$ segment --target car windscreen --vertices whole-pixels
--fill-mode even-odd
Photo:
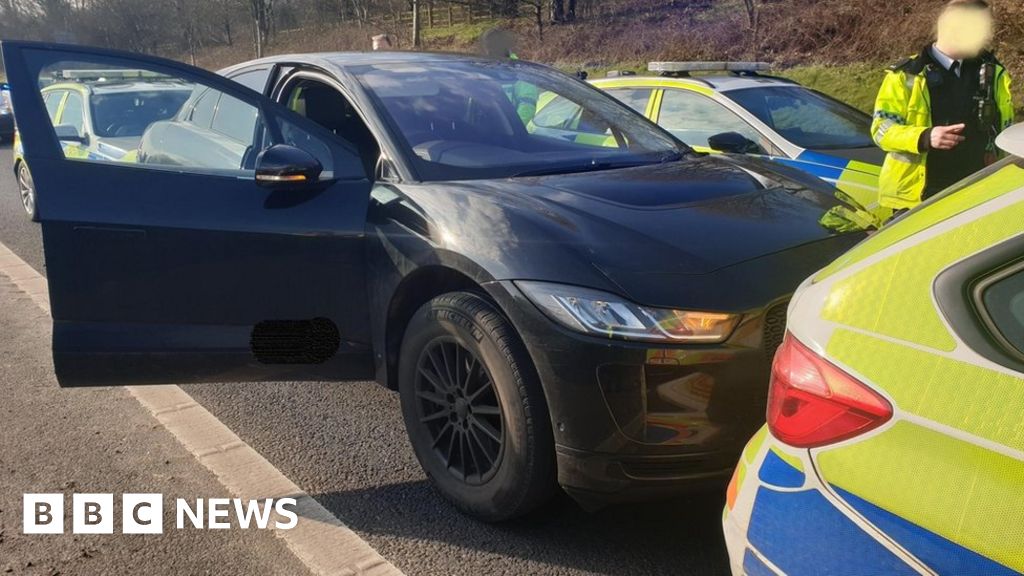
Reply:
[[[183,84],[181,89],[156,89],[103,93],[94,93],[90,99],[93,129],[97,137],[138,137],[153,123],[174,117],[192,93],[191,87]]]
[[[865,148],[875,146],[870,135],[871,117],[849,106],[819,93],[800,86],[774,86],[741,89],[729,91],[724,94],[762,121],[791,143],[810,150],[827,150]]]
[[[686,149],[684,145],[618,101],[580,81],[545,67],[514,61],[437,61],[431,62],[360,66],[350,69],[370,95],[411,160],[420,179],[426,180],[479,179],[588,171],[677,160]]]

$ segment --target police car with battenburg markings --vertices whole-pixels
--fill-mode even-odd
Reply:
[[[1024,573],[1024,428],[1020,425],[1024,403],[1024,177],[1024,124],[1005,131],[996,141],[1008,157],[933,198],[886,227],[805,282],[791,300],[787,335],[774,360],[766,426],[750,440],[728,489],[723,523],[734,575],[757,576],[851,574],[946,574],[998,576]]]
[[[770,64],[755,62],[651,62],[648,69],[658,76],[638,76],[627,73],[614,73],[608,78],[593,80],[592,84],[604,90],[658,124],[695,149],[701,151],[759,155],[817,176],[840,189],[840,196],[850,208],[840,214],[846,225],[861,228],[876,227],[891,216],[891,211],[878,206],[878,181],[884,154],[872,141],[870,129],[872,117],[851,106],[791,80],[769,75]]]

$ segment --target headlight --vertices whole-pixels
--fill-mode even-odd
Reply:
[[[592,289],[540,282],[515,282],[532,302],[542,309],[547,316],[565,327],[578,332],[595,335],[634,340],[688,343],[718,343],[727,339],[741,319],[740,315],[727,313],[675,310],[640,306],[617,296]]]

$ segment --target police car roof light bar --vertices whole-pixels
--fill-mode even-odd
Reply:
[[[729,72],[739,75],[756,75],[760,72],[765,72],[771,70],[771,64],[764,62],[728,62],[724,61],[704,62],[700,61],[680,62],[664,61],[666,62],[649,62],[648,71],[660,73],[665,76],[678,76],[685,77],[694,72]]]

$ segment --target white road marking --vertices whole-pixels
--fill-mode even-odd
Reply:
[[[295,511],[300,519],[293,529],[275,531],[297,558],[315,574],[326,576],[402,576],[402,572],[385,559],[365,541],[289,479],[178,386],[128,386],[129,392],[201,463],[235,496],[242,499],[255,499],[291,497],[297,500]],[[49,315],[50,305],[46,279],[0,242],[0,271]]]

